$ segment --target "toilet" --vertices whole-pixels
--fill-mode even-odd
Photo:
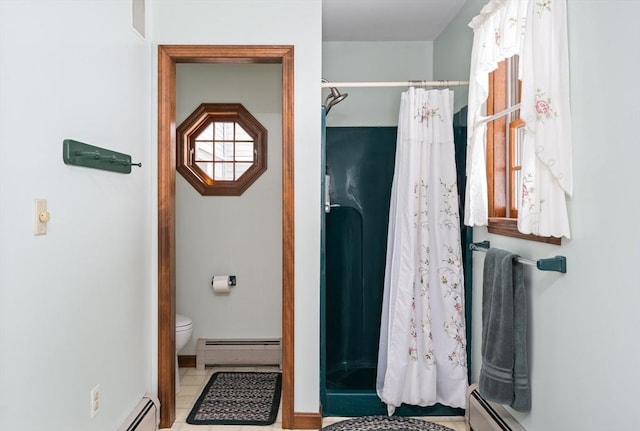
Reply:
[[[180,378],[178,364],[178,352],[188,343],[191,338],[193,330],[193,324],[191,319],[185,316],[178,314],[176,314],[176,365],[175,369],[176,383],[176,393],[180,391]]]

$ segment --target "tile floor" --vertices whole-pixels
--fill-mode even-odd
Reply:
[[[214,426],[192,425],[186,423],[186,419],[203,388],[214,372],[239,370],[244,371],[272,371],[276,369],[272,367],[240,368],[232,368],[214,367],[203,370],[198,370],[194,368],[180,368],[179,372],[181,377],[181,388],[180,392],[176,394],[176,420],[170,430],[175,431],[263,431],[282,430],[280,414],[273,425],[268,427],[260,426],[224,426],[218,425]],[[428,417],[430,418],[423,418],[446,426],[455,431],[467,431],[463,417]],[[347,418],[333,418],[329,417],[323,419],[323,427]]]

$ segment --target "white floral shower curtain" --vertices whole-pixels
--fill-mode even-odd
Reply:
[[[464,290],[457,186],[452,122],[453,92],[449,90],[429,90],[410,88],[401,98],[394,178],[392,187],[377,380],[377,394],[387,406],[390,416],[402,403],[421,406],[427,406],[439,403],[454,407],[464,407],[466,390],[468,385],[464,312]]]

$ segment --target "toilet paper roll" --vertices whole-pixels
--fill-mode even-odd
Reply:
[[[230,293],[230,275],[215,275],[212,280],[212,287],[214,294],[226,294]]]

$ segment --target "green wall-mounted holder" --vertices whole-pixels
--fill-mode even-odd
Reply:
[[[556,257],[541,259],[537,260],[536,265],[539,270],[546,271],[553,271],[563,273],[567,273],[566,266],[566,256],[554,256]]]
[[[135,166],[142,167],[142,163],[131,163],[131,156],[69,139],[63,140],[63,159],[65,164],[116,172],[129,174],[131,171],[131,166]]]

